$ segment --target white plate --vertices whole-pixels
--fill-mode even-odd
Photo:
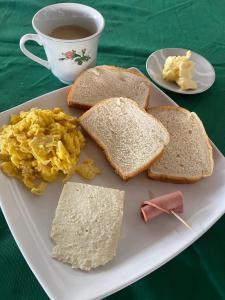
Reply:
[[[225,193],[225,160],[221,153],[214,147],[215,169],[212,176],[195,184],[179,185],[153,181],[147,178],[146,173],[140,175],[127,182],[122,181],[114,172],[101,151],[92,141],[88,140],[87,145],[82,156],[93,158],[102,171],[101,175],[91,182],[92,184],[121,189],[126,191],[124,222],[118,248],[117,256],[107,265],[89,273],[72,270],[69,266],[51,259],[52,243],[49,237],[50,228],[62,186],[60,181],[50,184],[42,197],[34,196],[19,182],[0,173],[0,201],[2,210],[12,233],[22,253],[33,272],[48,295],[52,299],[62,300],[76,299],[80,300],[102,298],[130,284],[155,270],[167,262],[191,244],[212,226],[225,212],[225,201],[222,201]],[[183,192],[185,201],[183,218],[193,227],[193,231],[189,230],[174,218],[170,216],[162,216],[147,224],[142,221],[139,210],[141,202],[149,198],[148,190],[157,195],[179,190]],[[0,114],[0,125],[8,122],[9,116],[22,110],[27,110],[33,107],[50,108],[60,106],[68,113],[77,115],[76,110],[67,108],[66,97],[69,87],[65,87],[34,99]],[[176,104],[152,83],[151,105],[174,105]],[[79,182],[84,182],[76,174],[71,180]]]
[[[191,59],[194,63],[193,74],[193,78],[197,83],[198,87],[194,90],[188,90],[182,91],[179,86],[175,83],[166,81],[162,78],[162,72],[166,58],[169,56],[181,56],[185,55],[188,50],[180,48],[167,48],[158,50],[151,54],[148,58],[146,62],[146,68],[150,78],[160,86],[166,89],[177,93],[186,94],[195,94],[200,93],[205,91],[211,87],[215,80],[215,72],[213,66],[202,56],[192,51]]]

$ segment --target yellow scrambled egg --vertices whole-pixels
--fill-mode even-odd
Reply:
[[[6,175],[15,177],[22,181],[34,194],[40,194],[46,187],[48,182],[55,180],[59,174],[64,174],[66,179],[75,172],[81,149],[85,146],[85,140],[83,135],[77,128],[77,119],[64,113],[59,107],[52,110],[47,109],[45,110],[34,108],[27,112],[20,112],[20,114],[11,116],[9,125],[4,125],[0,130],[0,158],[2,161],[1,168]],[[82,169],[82,164],[79,173],[86,178],[93,176],[86,175],[91,170]],[[93,166],[96,168],[93,163],[89,166],[94,170]]]
[[[82,164],[76,167],[76,172],[82,176],[83,177],[90,180],[94,178],[98,174],[100,174],[100,172],[99,168],[95,166],[93,160],[89,159],[85,159]]]

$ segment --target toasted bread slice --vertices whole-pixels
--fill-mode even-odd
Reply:
[[[115,97],[124,97],[133,99],[141,108],[146,109],[148,105],[148,101],[150,96],[150,81],[142,74],[138,74],[137,71],[111,66],[104,65],[91,68],[81,73],[81,75],[76,79],[69,92],[67,100],[69,106],[71,106],[83,109],[88,109],[93,106],[100,101],[110,98]]]
[[[159,160],[152,164],[148,171],[148,176],[153,179],[178,183],[190,183],[195,182],[204,177],[210,176],[212,173],[214,164],[212,150],[209,140],[202,123],[198,116],[194,112],[190,112],[183,108],[172,106],[159,106],[161,107],[152,108],[148,110],[149,113],[157,118],[167,129],[170,135],[170,141]]]
[[[81,116],[79,120],[81,125],[105,152],[107,158],[117,173],[125,180],[131,178],[145,170],[152,164],[154,160],[158,158],[165,146],[169,141],[169,135],[166,129],[157,119],[138,107],[137,103],[129,99],[120,97],[118,98],[111,98],[97,104]]]

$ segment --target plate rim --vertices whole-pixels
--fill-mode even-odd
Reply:
[[[165,264],[186,249],[212,227],[222,216],[225,212],[225,206],[219,213],[216,218],[215,218],[202,230],[196,234],[177,251],[170,255],[164,260],[152,268],[145,271],[146,272],[141,272],[131,279],[127,281],[125,280],[120,284],[113,288],[105,292],[101,293],[95,294],[95,296],[88,299],[100,299],[104,297],[108,296],[126,287],[140,279],[151,273]],[[9,227],[11,233],[17,244],[20,251],[28,265],[44,290],[48,296],[52,299],[56,299],[54,293],[52,293],[52,289],[48,287],[39,272],[33,264],[33,260],[28,257],[24,253],[22,242],[17,237],[18,233],[15,233],[11,226],[11,222],[8,223],[7,205],[3,200],[1,190],[0,193],[0,205],[4,216]],[[71,87],[70,86],[66,86],[50,92],[44,94],[29,100],[14,107],[8,109],[0,113],[0,116],[6,113],[9,113],[11,109],[17,108],[17,109],[25,104],[33,102],[39,98],[62,91],[67,90]],[[157,86],[151,82],[152,85],[169,100],[171,104],[178,106],[168,95]],[[223,155],[217,147],[212,143],[214,148],[218,153],[221,159],[225,159]],[[26,219],[22,221],[26,223]]]
[[[200,54],[196,52],[191,50],[191,52],[198,56],[202,58],[207,62],[211,69],[213,74],[213,79],[210,85],[207,86],[201,90],[195,89],[197,90],[192,90],[182,91],[182,90],[177,88],[177,89],[166,86],[161,84],[157,79],[152,76],[151,75],[151,74],[148,67],[149,62],[152,58],[154,54],[163,50],[181,50],[188,51],[188,49],[182,48],[178,48],[169,47],[165,48],[159,49],[151,53],[148,57],[145,64],[146,70],[149,76],[155,84],[159,86],[164,89],[171,91],[178,94],[190,95],[199,94],[204,92],[211,88],[215,81],[216,77],[216,75],[215,70],[213,66],[205,57]]]

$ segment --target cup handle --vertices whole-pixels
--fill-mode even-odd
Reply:
[[[38,35],[36,34],[25,34],[25,35],[21,37],[20,42],[20,48],[24,55],[25,55],[29,58],[38,63],[42,65],[48,69],[50,69],[50,65],[48,61],[46,60],[44,60],[33,54],[25,48],[25,43],[30,40],[37,42],[41,47],[43,45]]]

